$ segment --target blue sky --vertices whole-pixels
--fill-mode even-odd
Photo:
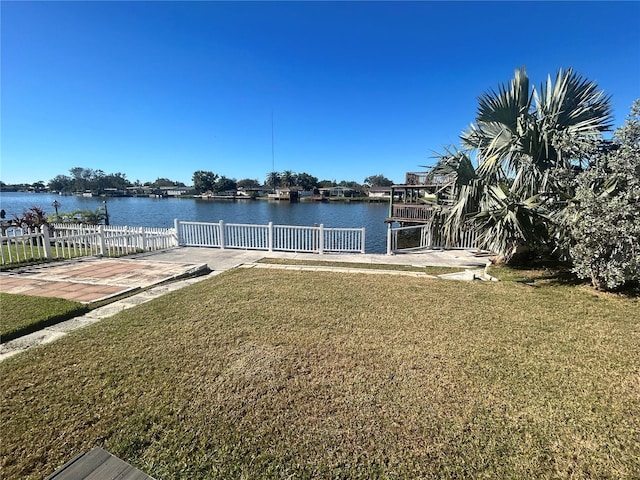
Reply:
[[[433,163],[433,152],[458,142],[458,135],[473,122],[479,94],[511,80],[515,68],[525,65],[535,86],[560,68],[572,67],[613,97],[616,127],[623,123],[633,99],[640,97],[640,2],[151,2],[49,2],[1,1],[1,180],[7,183],[46,181],[76,166],[125,173],[129,180],[151,181],[163,176],[190,184],[194,170],[207,170],[236,179],[253,178],[263,181],[271,169],[308,173],[322,179],[363,181],[365,177],[381,173],[400,184],[405,173]],[[272,160],[272,114],[274,121],[274,155]]]

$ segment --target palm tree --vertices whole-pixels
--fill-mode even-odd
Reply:
[[[292,171],[288,170],[281,172],[281,181],[284,185],[286,187],[290,187],[296,184],[296,174]]]
[[[515,71],[514,79],[506,86],[501,84],[497,91],[486,92],[480,97],[476,123],[461,135],[463,150],[446,151],[440,155],[435,170],[441,173],[456,173],[453,197],[456,203],[446,216],[446,234],[452,242],[463,223],[471,219],[479,230],[481,246],[497,253],[504,261],[508,261],[523,247],[532,248],[549,245],[554,225],[553,216],[571,195],[571,178],[582,169],[586,158],[601,139],[602,132],[611,128],[611,98],[598,90],[596,84],[569,70],[559,70],[554,81],[549,77],[539,90],[530,87],[526,72],[523,68]],[[478,164],[473,169],[472,156]]]
[[[276,171],[273,171],[267,174],[266,184],[272,188],[274,192],[276,188],[280,185],[281,181],[281,177],[280,173]]]

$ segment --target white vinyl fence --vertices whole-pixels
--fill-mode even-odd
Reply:
[[[29,261],[43,260],[48,259],[46,251],[48,244],[45,240],[45,236],[40,229],[26,229],[10,227],[0,238],[0,265],[16,263],[17,264]]]
[[[175,229],[178,235],[180,245],[237,249],[315,253],[321,254],[326,252],[365,253],[365,228],[327,228],[322,225],[316,226],[297,226],[275,225],[271,222],[266,225],[236,224],[227,224],[222,221],[217,223],[185,222],[176,220]]]
[[[387,240],[387,254],[392,254],[396,252],[426,249],[478,249],[477,234],[476,230],[470,227],[464,229],[459,232],[457,241],[453,244],[446,244],[440,223],[432,222],[427,224],[403,227],[389,228]]]
[[[53,224],[50,234],[51,247],[58,258],[67,258],[84,255],[98,255],[114,257],[135,253],[168,249],[178,246],[177,238],[174,229],[170,228],[140,227],[66,224]]]
[[[68,224],[55,224],[33,229],[10,228],[0,239],[0,265],[17,264],[28,262],[96,255],[114,257],[135,253],[168,249],[179,246],[191,246],[254,250],[320,253],[330,252],[353,253],[365,253],[365,228],[326,228],[322,225],[308,227],[302,226],[230,224],[221,221],[217,223],[182,222],[175,219],[173,228],[161,228]]]
[[[115,257],[135,253],[165,249],[178,246],[174,228],[159,228],[70,224],[52,224],[54,225],[31,229],[9,228],[6,234],[0,237],[0,264],[4,265],[36,261],[69,258],[94,255]]]

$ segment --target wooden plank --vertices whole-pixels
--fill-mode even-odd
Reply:
[[[58,469],[51,475],[44,480],[153,480],[155,479],[99,447],[94,447],[91,451],[78,455]]]

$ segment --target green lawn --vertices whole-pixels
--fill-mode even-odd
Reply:
[[[51,260],[47,260],[44,248],[36,246],[23,248],[22,245],[18,246],[13,245],[9,246],[5,245],[1,245],[0,271],[9,270],[15,268],[37,264],[47,263],[50,261],[69,259],[95,255],[95,250],[88,248],[81,247],[69,248],[51,248]],[[121,257],[133,254],[140,253],[140,249],[130,250],[132,251],[122,252],[118,251],[108,252],[105,256],[113,258]]]
[[[87,307],[80,303],[62,299],[38,297],[23,295],[0,293],[0,341],[5,342],[20,336],[84,313],[87,311]]]
[[[3,477],[41,479],[76,454],[99,445],[158,479],[190,478],[637,478],[640,451],[640,300],[595,292],[586,287],[550,282],[547,275],[529,276],[526,281],[465,283],[413,277],[239,268],[164,296],[73,333],[59,340],[0,363],[3,426],[0,447]]]
[[[13,245],[1,244],[0,247],[0,268],[4,270],[4,269],[41,262],[46,262],[44,248],[37,246],[29,246],[28,243],[26,247]]]
[[[22,245],[17,246],[15,245],[8,246],[4,244],[0,246],[1,252],[0,271],[8,270],[14,268],[36,264],[47,263],[46,255],[43,247],[35,246],[31,247],[27,245],[24,249]],[[52,260],[59,260],[92,255],[91,250],[86,248],[64,249],[55,250],[52,246],[51,250]]]

